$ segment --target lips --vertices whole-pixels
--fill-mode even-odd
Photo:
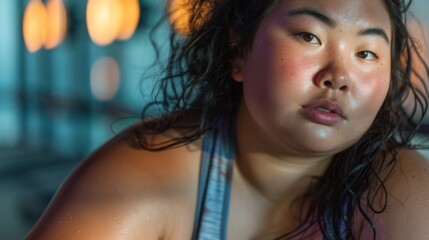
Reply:
[[[343,111],[340,105],[334,102],[326,100],[322,100],[320,101],[316,101],[302,107],[302,112],[307,119],[316,123],[327,125],[333,125],[337,124],[346,119],[343,113]]]

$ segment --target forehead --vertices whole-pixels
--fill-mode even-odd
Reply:
[[[340,25],[351,25],[359,27],[377,26],[383,28],[390,33],[391,29],[391,21],[389,13],[387,11],[384,0],[280,0],[275,11],[281,14],[286,14],[290,11],[299,8],[312,8],[317,10],[331,18]]]

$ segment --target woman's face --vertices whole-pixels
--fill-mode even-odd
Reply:
[[[245,120],[253,123],[259,139],[285,150],[299,154],[335,154],[354,144],[369,129],[387,94],[390,82],[391,62],[391,25],[389,16],[382,0],[282,0],[277,8],[264,18],[256,33],[252,48],[245,57],[233,59],[233,64],[240,67],[240,72],[232,74],[235,81],[243,81],[243,90],[244,100],[241,107],[245,109]]]

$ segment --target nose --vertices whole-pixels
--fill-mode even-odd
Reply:
[[[342,59],[337,59],[339,60],[329,62],[325,67],[321,69],[315,77],[315,84],[320,88],[327,89],[338,90],[342,92],[346,92],[350,90],[351,86],[349,68],[351,67],[346,65],[348,64]]]

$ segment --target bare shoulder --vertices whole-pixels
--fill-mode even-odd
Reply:
[[[168,234],[183,235],[185,239],[190,237],[185,235],[192,230],[193,217],[197,187],[200,154],[199,141],[185,146],[157,152],[148,151],[131,147],[127,142],[120,138],[116,138],[107,143],[81,163],[71,174],[60,189],[39,221],[30,233],[27,239],[169,239]],[[155,138],[168,138],[162,135]]]
[[[407,199],[418,200],[423,201],[429,204],[429,187],[427,184],[429,180],[429,159],[422,153],[416,150],[404,148],[399,150],[398,154],[397,163],[392,173],[392,175],[386,182],[388,191],[400,201],[406,202]]]
[[[387,199],[387,208],[379,217],[379,223],[382,227],[384,239],[426,239],[429,234],[429,161],[422,153],[415,150],[407,149],[402,149],[399,151],[397,164],[394,169],[391,176],[386,180],[385,185],[388,194]]]

